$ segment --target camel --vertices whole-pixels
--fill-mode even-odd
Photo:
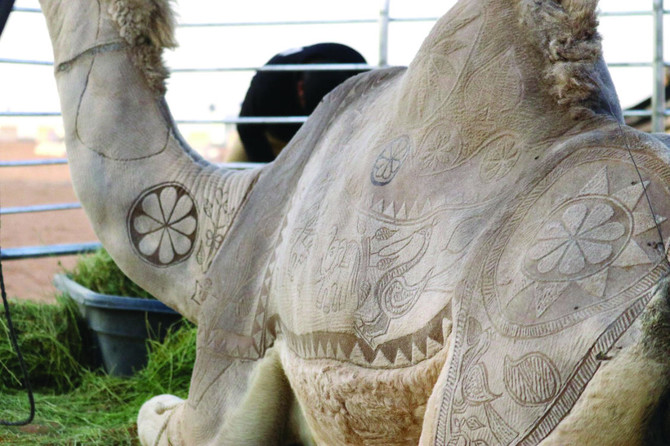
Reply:
[[[497,445],[623,445],[668,444],[670,313],[666,277],[670,269],[663,234],[670,234],[670,154],[664,136],[647,135],[624,125],[618,99],[602,57],[594,0],[461,0],[437,22],[409,67],[383,69],[354,77],[327,96],[275,162],[253,170],[233,171],[209,164],[190,149],[178,133],[164,99],[167,70],[160,59],[163,48],[172,47],[174,20],[167,0],[40,0],[51,38],[74,187],[103,245],[129,277],[198,325],[197,356],[187,400],[163,394],[146,401],[138,415],[138,434],[143,445],[267,445],[271,444],[492,446]]]

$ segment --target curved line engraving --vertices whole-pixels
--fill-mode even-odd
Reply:
[[[518,255],[519,242],[531,245],[550,218],[527,225],[523,217],[533,210],[544,209],[549,216],[562,217],[570,206],[561,206],[579,197],[608,197],[633,214],[634,224],[623,229],[632,232],[631,243],[645,243],[644,233],[652,230],[656,221],[666,222],[667,209],[658,209],[660,215],[641,218],[642,212],[636,209],[640,193],[630,188],[637,184],[625,174],[630,167],[629,154],[616,148],[589,146],[574,152],[539,180],[526,196],[518,198],[498,224],[487,232],[473,257],[478,253],[487,256],[486,260],[473,266],[464,278],[459,293],[464,304],[456,318],[453,336],[453,360],[449,367],[438,415],[436,445],[462,438],[468,417],[475,415],[481,420],[481,408],[472,406],[463,411],[464,400],[460,395],[467,368],[477,362],[483,333],[491,332],[490,350],[503,348],[511,343],[520,344],[517,356],[509,355],[492,386],[501,381],[505,384],[505,391],[496,402],[498,407],[514,407],[526,414],[525,420],[520,416],[511,427],[521,433],[517,437],[501,444],[529,446],[539,444],[572,408],[599,366],[598,353],[609,350],[639,316],[651,298],[653,287],[670,267],[652,246],[639,246],[639,250],[621,254],[609,266],[616,272],[618,268],[631,270],[623,283],[608,282],[606,289],[600,288],[589,278],[568,282],[571,291],[564,294],[565,299],[579,291],[579,298],[591,306],[574,309],[569,300],[557,303],[563,307],[546,316],[527,313],[527,323],[514,323],[503,316],[506,302],[499,300],[499,288],[511,285],[503,279],[511,277],[518,282],[513,290],[528,289],[528,296],[537,296],[537,283],[524,276],[518,267],[525,259]],[[581,233],[610,242],[624,237],[621,226],[610,224],[618,222],[625,226],[623,216],[611,217],[612,210],[603,204],[592,215],[586,207],[569,210],[563,229],[572,228],[573,235]],[[666,185],[670,179],[670,170],[651,155],[639,153],[639,165],[651,183],[650,194],[661,201],[670,194]],[[542,339],[549,335],[567,340],[579,349],[571,357],[548,351],[539,352],[543,343],[554,341]],[[574,172],[573,181],[561,194],[551,190],[568,170]],[[594,265],[611,260],[615,253],[594,248],[591,259]],[[561,330],[581,322],[585,330],[578,340]],[[510,242],[514,248],[508,252],[517,262],[513,268],[507,269],[503,252]],[[617,313],[607,320],[585,319],[605,311]],[[544,232],[552,236],[561,232],[553,225]],[[483,352],[482,362],[494,361],[494,355]],[[584,188],[574,178],[590,178]],[[593,278],[603,281],[608,279],[598,272]],[[609,179],[600,174],[612,168]],[[470,323],[479,317],[477,325]]]
[[[504,364],[504,381],[506,390],[518,404],[533,406],[545,404],[550,401],[557,395],[561,381],[558,369],[547,356],[538,352],[526,354],[516,361],[505,355]]]
[[[92,58],[90,62],[90,66],[87,73],[85,83],[80,96],[77,106],[77,110],[75,120],[75,131],[77,139],[84,147],[106,159],[117,161],[135,161],[144,160],[158,155],[162,153],[167,149],[172,131],[169,125],[166,124],[165,135],[165,141],[159,145],[159,148],[147,154],[143,151],[141,155],[128,157],[117,157],[111,156],[98,149],[89,146],[80,132],[80,124],[81,110],[83,102],[89,87],[89,82],[96,60],[98,54],[102,54],[109,51],[98,51],[92,53]],[[64,68],[68,69],[72,66],[66,63]]]

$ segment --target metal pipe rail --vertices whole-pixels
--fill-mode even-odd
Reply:
[[[663,41],[664,29],[664,19],[665,15],[664,0],[654,0],[652,9],[654,24],[654,49],[653,66],[654,78],[651,109],[652,107],[652,132],[664,132],[667,111],[666,106],[665,83],[664,43]]]
[[[227,67],[175,68],[170,70],[171,73],[211,72],[227,72],[250,71],[271,71],[275,72],[294,71],[361,71],[377,69],[381,67],[375,65],[356,63],[340,64],[294,64],[272,65],[241,67]],[[16,59],[0,58],[0,63],[33,65],[46,66],[53,66],[53,61],[43,61]]]
[[[67,164],[68,162],[66,158],[61,158],[57,159],[44,159],[28,160],[6,161],[0,161],[0,167],[28,167],[37,166],[58,165]]]
[[[324,20],[302,21],[254,22],[234,22],[204,23],[178,24],[177,27],[214,27],[245,26],[264,26],[287,25],[304,25],[333,24],[368,23],[377,23],[376,19],[353,19],[347,20],[343,19],[341,20]],[[649,11],[622,11],[618,12],[602,12],[598,14],[603,17],[610,16],[648,16],[653,14]],[[389,20],[398,22],[407,21],[436,21],[440,17],[424,17],[422,18],[392,18]],[[41,13],[41,9],[37,8],[15,7],[11,10],[16,12]],[[666,14],[670,13],[670,10],[663,10]]]
[[[100,242],[86,242],[84,243],[31,246],[12,248],[4,248],[0,249],[0,260],[15,260],[30,259],[59,256],[84,254],[93,252],[102,246]]]
[[[365,64],[355,64],[296,64],[274,65],[239,67],[192,67],[174,68],[169,71],[173,74],[176,73],[201,73],[224,72],[267,71],[267,72],[302,71],[361,71],[377,69],[390,66],[386,64],[375,65]],[[611,62],[607,63],[608,67],[619,68],[641,68],[652,67],[656,64],[653,62]],[[16,59],[12,59],[0,58],[0,64],[17,64],[47,66],[53,66],[53,62]],[[663,61],[663,67],[670,67],[670,62]]]
[[[372,70],[390,66],[383,64],[375,65],[350,63],[352,64],[294,64],[238,67],[192,67],[174,68],[169,71],[172,73],[217,72],[270,71],[339,71]],[[0,58],[0,64],[17,64],[45,66],[53,66],[53,62],[32,60]],[[607,63],[608,67],[621,68],[644,68],[654,66],[654,62],[612,62]],[[670,68],[670,62],[663,61],[663,65]]]
[[[0,216],[5,215],[20,214],[41,212],[65,210],[80,209],[82,204],[75,202],[71,203],[49,204],[43,205],[21,206],[4,208],[0,208]]]
[[[0,216],[5,215],[10,215],[31,213],[44,212],[79,209],[83,206],[78,202],[62,203],[40,205],[20,206],[4,208],[0,208]],[[65,165],[69,163],[65,157],[58,159],[31,160],[17,161],[0,161],[0,168],[5,167],[29,167],[49,165]],[[224,168],[232,170],[246,170],[260,167],[265,163],[239,162],[232,163],[217,163],[218,166]]]
[[[174,121],[178,124],[267,124],[282,124],[291,123],[289,124],[304,123],[308,118],[308,116],[289,116],[287,117],[230,117],[218,119],[178,119]],[[57,117],[61,116],[61,112],[0,112],[0,117]],[[0,167],[2,167],[2,162],[0,162]]]
[[[0,168],[5,167],[28,167],[52,165],[63,165],[68,164],[67,158],[54,158],[52,159],[22,160],[12,161],[0,161]],[[216,165],[220,167],[232,170],[246,170],[256,168],[264,165],[266,163],[242,162],[230,162],[226,163],[217,163]]]
[[[309,116],[294,116],[290,117],[245,117],[212,119],[178,119],[174,121],[178,124],[266,124],[293,124],[306,122]],[[0,112],[0,117],[56,117],[60,116],[60,112]],[[644,110],[622,110],[625,117],[653,116],[654,111]],[[668,117],[670,109],[666,109],[663,113]],[[4,162],[0,161],[0,167],[4,166]]]

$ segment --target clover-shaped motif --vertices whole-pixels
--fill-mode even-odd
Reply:
[[[530,259],[537,262],[536,267],[538,272],[543,274],[557,270],[560,274],[569,276],[581,273],[589,265],[598,265],[612,258],[614,251],[613,243],[623,237],[627,231],[624,225],[616,221],[610,221],[615,214],[614,210],[611,205],[605,202],[590,203],[584,202],[577,202],[567,207],[559,218],[548,221],[537,234],[536,241],[528,253]]]
[[[381,186],[385,185],[391,182],[409,154],[410,148],[410,140],[408,136],[401,136],[385,145],[382,151],[377,158],[374,164],[371,174],[371,180],[374,185]]]
[[[189,256],[193,249],[197,226],[197,217],[196,208],[192,198],[182,186],[173,183],[169,183],[152,188],[136,201],[130,214],[129,223],[129,230],[134,247],[144,259],[157,266],[167,266],[183,260]]]

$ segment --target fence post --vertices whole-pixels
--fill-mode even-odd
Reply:
[[[380,29],[379,50],[379,66],[383,67],[388,65],[388,46],[389,30],[390,12],[389,14],[390,6],[390,0],[382,0],[382,6],[380,12],[379,25]]]
[[[653,5],[654,27],[654,49],[653,72],[654,80],[653,84],[652,105],[652,132],[665,132],[665,119],[666,109],[665,86],[665,77],[664,46],[663,44],[664,0],[654,0]]]

